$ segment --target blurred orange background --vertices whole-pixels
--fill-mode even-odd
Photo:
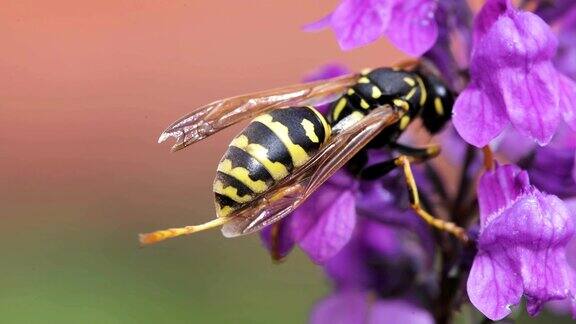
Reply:
[[[303,33],[300,27],[329,13],[338,1],[135,1],[3,1],[0,13],[0,184],[1,223],[0,312],[5,322],[95,322],[210,322],[289,323],[305,321],[314,302],[328,292],[322,272],[298,252],[281,266],[272,265],[256,236],[226,241],[217,230],[139,250],[136,234],[156,229],[202,222],[214,217],[211,187],[217,161],[238,127],[223,132],[182,152],[171,154],[168,145],[156,145],[157,136],[169,123],[198,106],[219,98],[298,82],[303,75],[325,63],[342,62],[355,71],[370,66],[390,65],[406,58],[385,40],[351,52],[341,52],[331,32]]]

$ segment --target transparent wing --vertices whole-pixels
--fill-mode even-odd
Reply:
[[[287,215],[301,204],[321,185],[350,159],[382,130],[396,121],[401,117],[400,113],[395,111],[388,106],[384,106],[374,110],[360,121],[344,127],[335,128],[335,133],[328,144],[304,165],[279,183],[273,189],[268,191],[252,202],[232,214],[230,220],[221,228],[225,237],[233,237],[252,233],[279,220]]]
[[[342,93],[349,87],[355,84],[358,78],[357,73],[333,79],[295,85],[219,100],[198,108],[189,114],[181,118],[168,127],[160,136],[158,142],[161,143],[172,136],[177,140],[171,150],[176,151],[205,138],[227,127],[246,119],[252,118],[272,109],[287,107],[292,105],[313,104],[315,99],[332,97]]]

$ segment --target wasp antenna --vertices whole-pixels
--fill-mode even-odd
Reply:
[[[211,221],[198,225],[194,225],[176,228],[172,228],[151,232],[152,233],[139,234],[139,240],[141,245],[148,245],[156,243],[172,238],[183,235],[187,235],[202,231],[223,225],[231,219],[224,217],[220,217]]]

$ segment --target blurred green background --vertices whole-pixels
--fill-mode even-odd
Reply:
[[[237,127],[182,152],[171,154],[167,145],[156,145],[156,138],[164,127],[193,108],[214,99],[297,82],[306,73],[326,62],[342,61],[355,70],[370,66],[389,65],[405,58],[384,40],[371,46],[347,53],[340,52],[330,32],[309,35],[298,30],[303,24],[318,19],[331,10],[337,1],[117,1],[3,1],[0,13],[0,71],[0,198],[0,323],[303,323],[314,303],[330,291],[322,272],[298,251],[280,266],[272,264],[256,236],[227,240],[217,230],[140,249],[136,234],[162,228],[203,222],[214,217],[211,184],[217,162]]]

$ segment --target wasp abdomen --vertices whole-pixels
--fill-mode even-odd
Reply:
[[[318,151],[330,136],[331,128],[323,116],[314,107],[292,107],[283,109],[278,109],[257,117],[238,135],[234,138],[224,156],[220,162],[214,183],[215,201],[218,216],[222,217],[250,201],[287,176],[294,169],[299,167],[308,161],[312,155]]]

